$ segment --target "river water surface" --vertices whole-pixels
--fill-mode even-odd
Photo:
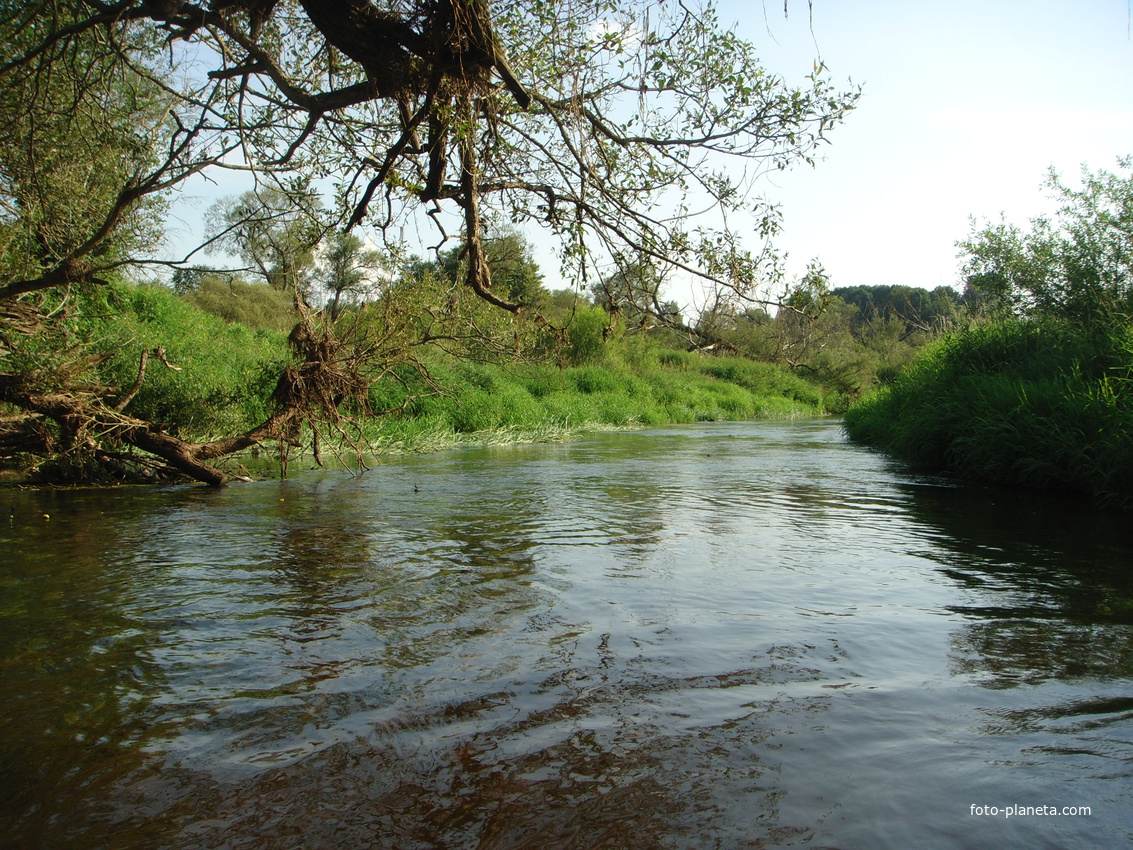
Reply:
[[[844,439],[838,421],[716,424],[596,435],[575,443],[479,448],[388,461],[359,477],[328,470],[218,490],[193,486],[112,490],[0,491],[0,845],[24,848],[186,848],[1117,847],[1133,842],[1133,542],[1127,517],[1064,501],[965,487],[920,477]],[[1005,816],[1007,806],[1088,807],[1089,814]]]

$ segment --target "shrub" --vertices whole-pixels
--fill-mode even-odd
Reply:
[[[203,278],[198,287],[184,294],[185,300],[202,310],[225,319],[230,322],[237,322],[250,327],[287,331],[294,326],[297,316],[290,296],[264,283],[248,283],[235,278],[212,275]]]
[[[949,471],[969,479],[1088,493],[1125,504],[1133,504],[1133,393],[1133,363],[1128,328],[1075,327],[1064,321],[1010,319],[977,327],[936,342],[892,384],[846,411],[846,430],[852,438],[877,445],[917,465]]]
[[[579,305],[567,330],[568,352],[569,360],[572,365],[578,365],[597,359],[602,353],[608,316],[601,308],[585,305]]]

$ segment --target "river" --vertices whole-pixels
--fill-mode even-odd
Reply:
[[[1117,847],[1133,841],[1133,539],[1127,518],[1070,500],[961,486],[918,474],[846,440],[836,420],[698,425],[594,435],[573,443],[475,448],[386,460],[361,476],[328,469],[217,490],[196,486],[0,493],[0,846],[26,848],[814,848]]]

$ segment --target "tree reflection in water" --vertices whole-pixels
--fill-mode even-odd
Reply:
[[[359,479],[324,472],[218,491],[189,488],[106,493],[13,494],[17,520],[0,534],[5,644],[0,646],[1,827],[15,846],[388,847],[954,846],[974,828],[966,813],[975,793],[1043,794],[1077,780],[1075,793],[1125,800],[1113,779],[1132,760],[1129,545],[1106,516],[911,477],[842,440],[835,422],[734,424],[605,436],[569,445],[471,451],[397,460]],[[984,824],[974,843],[1097,844],[1121,832],[1113,811],[1053,832],[1037,823]],[[51,513],[52,532],[30,520]]]

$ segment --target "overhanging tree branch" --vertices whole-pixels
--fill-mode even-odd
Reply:
[[[644,0],[597,4],[583,0],[489,5],[488,0],[216,0],[203,2],[56,0],[16,11],[0,25],[11,38],[15,58],[0,66],[3,149],[0,175],[16,188],[2,209],[12,210],[14,250],[0,256],[0,303],[85,282],[128,264],[162,262],[143,250],[140,230],[147,205],[207,169],[241,169],[268,175],[296,205],[314,180],[343,186],[321,231],[367,221],[375,197],[383,198],[382,225],[387,234],[421,210],[433,217],[442,236],[445,212],[461,216],[467,290],[493,307],[518,314],[522,305],[494,288],[483,235],[495,220],[543,227],[561,241],[564,267],[582,277],[616,257],[631,256],[701,277],[720,297],[758,300],[757,287],[779,273],[774,253],[764,245],[752,255],[739,243],[738,232],[750,228],[748,188],[763,170],[808,161],[856,101],[857,91],[835,92],[818,68],[807,84],[793,88],[761,68],[753,47],[717,21],[712,7],[651,6],[647,25]],[[298,359],[279,380],[273,415],[246,434],[197,445],[130,420],[112,404],[74,400],[72,408],[23,388],[0,362],[7,400],[80,431],[82,416],[190,474],[217,483],[207,461],[267,438],[293,442],[305,417],[323,417],[319,433],[334,433],[343,400],[362,397],[369,376],[383,372],[358,366],[364,344],[349,354],[333,333],[304,318],[292,340]],[[83,158],[76,150],[63,157],[42,138],[112,139],[95,168],[63,173]],[[642,306],[665,319],[667,308],[654,291]],[[65,199],[52,184],[79,187]],[[698,225],[692,210],[702,210],[713,221]],[[256,256],[267,276],[273,263]],[[143,96],[132,113],[127,98]]]

